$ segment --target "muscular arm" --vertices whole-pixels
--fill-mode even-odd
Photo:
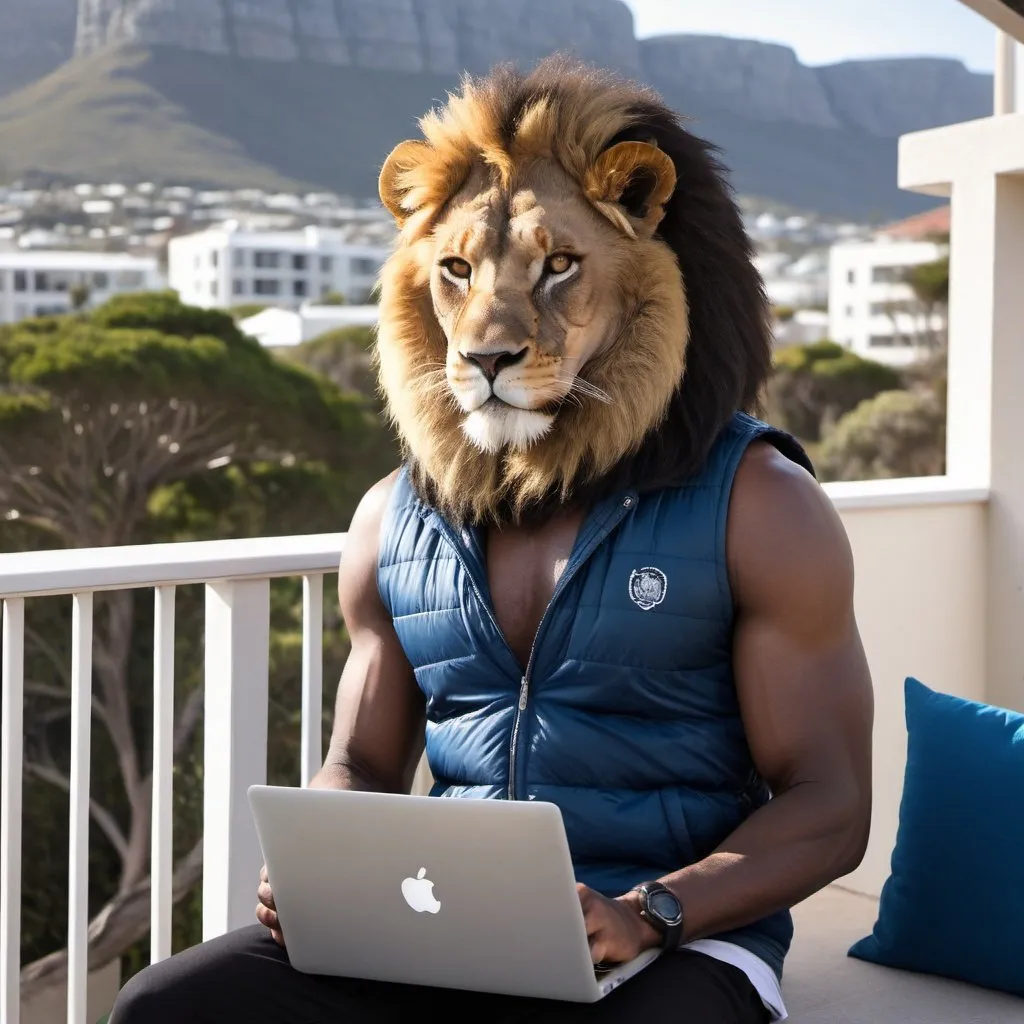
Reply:
[[[339,597],[341,612],[350,636],[351,650],[343,671],[337,695],[332,736],[324,764],[311,783],[312,788],[356,789],[389,792],[408,792],[423,745],[424,721],[424,700],[380,596],[376,579],[381,518],[393,484],[393,474],[373,487],[362,500],[353,518],[339,570]]]
[[[704,860],[664,879],[685,903],[687,940],[730,930],[797,903],[858,865],[866,847],[870,819],[873,698],[868,668],[854,618],[852,557],[843,527],[829,501],[811,477],[768,446],[757,445],[747,453],[736,477],[726,535],[736,614],[734,669],[741,710],[753,760],[775,796]]]

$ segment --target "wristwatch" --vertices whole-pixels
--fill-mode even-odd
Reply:
[[[678,948],[683,935],[684,915],[681,902],[670,889],[660,882],[647,882],[634,887],[634,891],[640,896],[640,916],[664,937],[663,950],[667,952]]]

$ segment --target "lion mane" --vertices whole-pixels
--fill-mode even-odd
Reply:
[[[752,248],[716,148],[684,128],[679,117],[650,89],[564,58],[548,59],[527,75],[505,66],[480,79],[465,78],[460,92],[419,121],[424,139],[401,144],[392,154],[381,177],[381,195],[401,226],[397,248],[382,270],[376,359],[381,390],[418,495],[454,522],[499,524],[543,518],[560,506],[589,503],[626,488],[648,491],[682,484],[700,468],[719,433],[737,411],[756,412],[771,369],[771,328],[763,282],[752,262]],[[551,432],[524,450],[480,451],[463,433],[460,411],[437,378],[449,344],[434,312],[430,288],[432,230],[453,199],[484,168],[489,178],[512,183],[522,165],[538,158],[554,159],[586,195],[603,153],[628,140],[654,144],[674,165],[674,190],[661,203],[662,216],[651,241],[668,248],[674,257],[668,279],[641,266],[621,268],[622,329],[614,343],[580,370],[580,376],[610,400],[565,402]],[[600,211],[627,234],[632,230],[625,210],[643,218],[648,207],[630,211],[629,182],[620,197]],[[682,294],[682,303],[663,301],[665,289]]]

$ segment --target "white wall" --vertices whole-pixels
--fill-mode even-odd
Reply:
[[[870,666],[875,696],[874,763],[874,802],[870,845],[862,865],[842,883],[857,891],[877,896],[888,874],[896,836],[906,760],[906,735],[903,691],[904,679],[910,674],[933,689],[975,700],[985,700],[985,614],[987,506],[979,501],[921,505],[855,507],[834,496],[853,548],[856,575],[855,603],[857,619]],[[833,494],[859,485],[829,485]]]

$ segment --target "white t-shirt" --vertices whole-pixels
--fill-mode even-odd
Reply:
[[[771,1014],[771,1021],[785,1021],[789,1017],[783,1001],[780,983],[775,973],[766,962],[748,950],[733,943],[712,939],[702,939],[684,944],[681,948],[695,951],[736,967],[746,975]]]

